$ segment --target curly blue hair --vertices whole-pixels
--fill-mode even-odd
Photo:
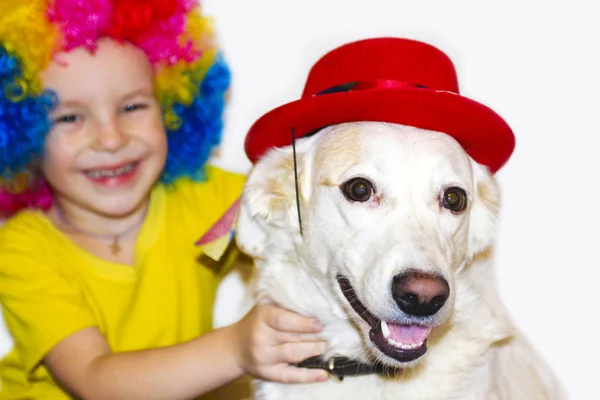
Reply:
[[[188,107],[178,103],[174,107],[174,111],[181,121],[177,129],[168,130],[168,151],[166,165],[160,180],[166,183],[170,183],[182,176],[186,176],[198,181],[204,178],[203,167],[209,159],[212,149],[220,143],[223,129],[224,94],[230,85],[231,76],[230,71],[222,56],[217,56],[215,63],[209,69],[200,85],[199,94]]]

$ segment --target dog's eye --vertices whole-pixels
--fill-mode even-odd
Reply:
[[[455,213],[459,213],[465,210],[467,205],[467,197],[466,192],[462,189],[458,187],[450,187],[444,191],[442,199],[442,206],[447,209]]]
[[[371,197],[374,191],[372,184],[367,180],[363,178],[353,178],[346,182],[342,185],[341,189],[346,198],[352,201],[360,202],[364,202],[368,201]]]

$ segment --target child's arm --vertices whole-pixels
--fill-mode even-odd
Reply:
[[[261,379],[288,382],[313,382],[328,379],[324,371],[300,369],[288,365],[325,352],[325,344],[316,335],[320,329],[317,321],[271,305],[262,305],[256,307],[237,323],[211,332],[189,342],[169,347],[123,353],[112,353],[105,339],[97,328],[87,328],[68,337],[55,346],[43,360],[57,379],[66,389],[83,399],[166,399],[185,399],[194,398],[226,384],[247,373]]]

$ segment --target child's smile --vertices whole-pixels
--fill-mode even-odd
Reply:
[[[134,162],[123,163],[119,165],[106,166],[102,166],[95,169],[85,170],[84,173],[91,181],[97,184],[109,186],[116,186],[128,183],[132,180],[139,168],[140,162],[138,161],[132,161]]]

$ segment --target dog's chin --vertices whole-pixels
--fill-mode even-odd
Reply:
[[[404,325],[381,320],[372,314],[359,300],[349,280],[341,275],[337,275],[337,281],[344,296],[352,308],[370,327],[369,338],[378,350],[386,356],[398,362],[403,366],[412,363],[424,355],[427,351],[427,338],[431,330],[429,326],[414,324]]]

